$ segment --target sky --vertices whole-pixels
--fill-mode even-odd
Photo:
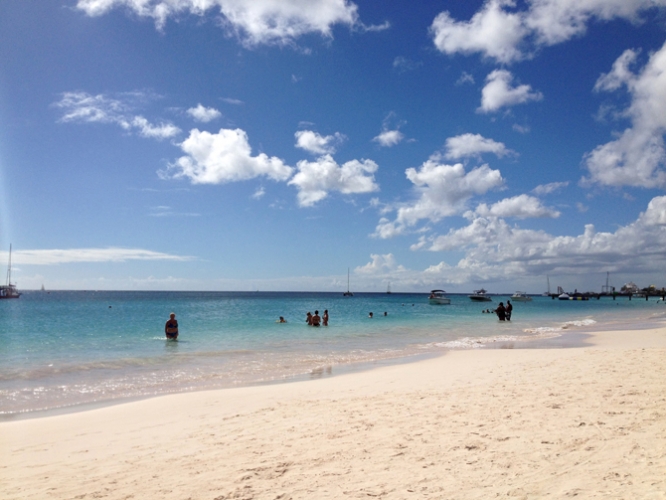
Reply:
[[[351,291],[425,292],[433,288],[462,293],[483,287],[490,292],[545,292],[547,287],[599,291],[609,275],[611,284],[666,285],[666,0],[518,0],[398,2],[327,0],[6,0],[0,2],[0,263],[3,270],[12,244],[12,280],[21,289],[175,290],[345,291],[349,269]]]

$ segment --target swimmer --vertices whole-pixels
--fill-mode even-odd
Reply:
[[[178,331],[178,323],[175,317],[175,313],[171,313],[170,318],[165,324],[165,334],[167,339],[172,340],[177,340],[179,332]]]
[[[312,325],[312,314],[309,312],[307,312],[306,318],[306,322],[308,325]]]
[[[328,326],[329,317],[328,310],[324,310],[323,319],[323,326]]]
[[[368,317],[371,318],[373,318],[373,312],[369,312],[369,313]]]
[[[318,313],[318,310],[315,310],[315,313],[313,317],[312,315],[311,324],[312,326],[319,327],[320,325],[321,319]]]
[[[275,322],[281,323],[285,323],[287,322],[282,315],[281,317],[280,315],[279,320],[278,320]]]
[[[385,310],[384,315],[385,316],[389,315],[388,314]]]

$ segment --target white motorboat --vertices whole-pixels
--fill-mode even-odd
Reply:
[[[429,304],[444,305],[450,304],[450,299],[443,294],[447,293],[443,290],[432,290],[429,297]]]
[[[568,294],[564,292],[565,293],[560,294],[558,297],[559,300],[570,300],[571,298]]]
[[[532,301],[532,298],[525,293],[526,292],[517,291],[509,298],[512,300],[516,302],[523,302]]]
[[[478,289],[480,290],[475,290],[473,294],[468,296],[472,301],[481,302],[490,302],[492,301],[491,297],[487,295],[487,293],[485,289]]]

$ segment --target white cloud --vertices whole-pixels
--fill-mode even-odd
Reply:
[[[396,219],[392,221],[386,218],[381,218],[373,236],[381,238],[388,238],[402,234],[422,220],[428,220],[435,222],[445,217],[461,213],[466,207],[466,203],[472,196],[484,194],[490,190],[502,187],[504,182],[499,171],[490,169],[486,164],[467,172],[462,164],[449,165],[439,164],[438,157],[433,157],[424,163],[419,170],[412,168],[406,169],[406,176],[414,185],[419,198],[412,203],[398,205]]]
[[[401,142],[404,138],[404,134],[398,130],[385,130],[377,136],[373,138],[373,142],[377,142],[383,147],[391,147]]]
[[[455,274],[464,281],[475,281],[485,279],[514,278],[530,275],[606,272],[651,272],[666,265],[666,253],[662,252],[666,245],[666,196],[651,199],[645,212],[641,213],[635,222],[619,228],[614,233],[606,232],[597,233],[592,224],[586,225],[583,234],[576,236],[552,236],[543,231],[527,230],[509,226],[501,217],[479,217],[472,220],[468,226],[450,230],[448,234],[431,239],[429,250],[434,251],[464,250],[466,254],[455,267]]]
[[[236,36],[246,46],[250,47],[262,44],[274,44],[283,45],[292,44],[300,36],[311,33],[317,33],[327,38],[332,38],[332,27],[338,23],[359,28],[364,31],[388,27],[366,27],[358,21],[357,6],[347,0],[78,0],[77,7],[90,16],[99,16],[117,8],[124,8],[141,17],[152,18],[159,29],[163,29],[168,18],[186,14],[203,16],[213,9],[219,11],[221,24],[228,32]]]
[[[146,261],[151,260],[188,261],[194,258],[168,254],[149,250],[110,247],[110,248],[55,249],[39,250],[20,250],[12,252],[12,262],[21,265],[53,265],[75,263],[124,262],[132,260]]]
[[[276,181],[285,181],[292,175],[293,168],[285,165],[283,161],[276,157],[269,157],[263,153],[252,157],[247,135],[242,129],[222,129],[216,134],[192,129],[187,139],[181,143],[180,147],[186,155],[179,158],[172,164],[166,172],[161,172],[161,176],[178,178],[187,177],[195,184],[220,184],[251,179],[261,176],[265,176]],[[176,173],[170,174],[171,170]]]
[[[520,14],[506,11],[503,7],[512,6],[513,2],[505,0],[491,0],[486,2],[480,11],[475,14],[469,22],[459,22],[454,20],[448,12],[442,12],[434,20],[430,28],[430,32],[433,37],[434,43],[439,51],[449,54],[461,53],[468,54],[479,52],[500,62],[506,63],[522,58],[519,46],[527,32]]]
[[[80,92],[66,92],[62,94],[62,99],[52,105],[65,111],[59,121],[66,123],[70,122],[79,123],[109,123],[118,125],[128,131],[136,130],[142,137],[161,139],[170,138],[180,133],[180,129],[171,123],[163,122],[156,124],[152,124],[144,116],[132,114],[133,104],[125,100],[110,97],[102,94],[94,95],[79,91]]]
[[[315,132],[308,130],[304,130],[295,132],[296,142],[295,146],[314,154],[332,154],[336,152],[337,145],[344,141],[345,137],[344,135],[337,132],[333,135],[323,136]]]
[[[409,59],[402,56],[397,56],[393,62],[393,68],[402,73],[415,70],[423,64],[422,62],[413,61]]]
[[[625,85],[631,97],[631,105],[621,114],[631,120],[631,126],[623,131],[616,140],[597,147],[585,157],[585,164],[590,173],[590,177],[582,179],[584,184],[596,183],[611,186],[633,186],[649,188],[666,188],[666,150],[664,144],[664,135],[666,131],[666,43],[660,49],[651,55],[645,67],[637,75],[629,69],[636,59],[636,52],[628,50],[617,59],[609,73],[600,77],[595,86],[596,91],[614,91]]]
[[[531,86],[525,84],[515,87],[511,87],[513,76],[508,70],[495,70],[488,75],[486,79],[486,84],[482,90],[481,106],[476,110],[479,112],[488,113],[496,111],[503,107],[507,107],[534,101],[542,100],[543,96],[540,92],[532,92]]]
[[[456,80],[456,85],[461,85],[469,83],[470,84],[474,84],[475,82],[473,75],[464,71],[463,71],[461,75],[457,81]]]
[[[295,186],[299,189],[298,196],[299,205],[303,207],[312,206],[327,197],[330,191],[336,191],[345,194],[353,194],[374,192],[380,189],[375,182],[374,175],[378,168],[377,164],[371,160],[351,160],[340,167],[330,155],[325,155],[312,162],[304,160],[298,162],[297,167],[299,171],[288,183]]]
[[[266,192],[264,187],[259,187],[253,194],[251,197],[253,199],[258,199],[262,198],[265,194]]]
[[[221,112],[214,108],[208,108],[199,103],[196,107],[190,108],[186,111],[193,119],[197,121],[206,123],[211,121],[221,116]]]
[[[240,105],[244,104],[244,102],[238,99],[230,98],[222,98],[221,100],[229,104],[236,105]]]
[[[469,157],[479,157],[484,153],[492,153],[501,158],[508,155],[517,154],[509,149],[502,143],[489,139],[485,138],[479,134],[466,133],[458,136],[452,137],[447,139],[445,145],[446,149],[445,158],[454,160]]]
[[[543,206],[537,198],[525,194],[521,194],[510,198],[506,198],[489,206],[485,204],[480,204],[472,215],[467,218],[482,217],[499,217],[506,218],[511,217],[520,219],[531,218],[559,218],[560,212]]]
[[[403,272],[405,269],[402,265],[398,265],[396,260],[392,252],[387,254],[370,254],[371,261],[365,265],[355,268],[355,273],[367,275],[377,275],[387,273]]]
[[[533,189],[533,192],[538,195],[550,194],[551,193],[568,186],[569,182],[567,180],[563,182],[556,182],[540,185]]]
[[[623,19],[639,23],[641,14],[652,8],[666,6],[666,0],[528,0],[524,3],[528,9],[518,10],[516,0],[488,0],[476,14],[468,21],[457,21],[447,12],[440,13],[433,21],[430,30],[436,48],[442,52],[450,55],[458,53],[465,54],[479,53],[500,63],[510,63],[531,57],[534,51],[540,47],[562,43],[585,32],[588,24],[594,20],[601,21],[609,21],[613,19]]]

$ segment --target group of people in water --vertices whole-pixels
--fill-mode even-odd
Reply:
[[[329,317],[328,310],[324,310],[323,317],[318,316],[320,311],[316,310],[313,316],[308,310],[306,317],[306,322],[309,326],[313,326],[318,327],[321,325],[328,326]]]
[[[501,301],[497,308],[491,311],[490,309],[483,310],[482,313],[496,313],[500,321],[511,321],[512,311],[513,307],[509,299],[506,306]],[[306,323],[310,326],[318,327],[321,326],[328,326],[329,317],[328,310],[324,310],[323,316],[319,317],[319,311],[315,310],[314,315],[308,311],[306,315]],[[171,313],[165,325],[165,335],[168,340],[177,340],[178,336],[178,324],[175,313]],[[279,323],[284,323],[288,322],[281,315],[277,321]],[[374,317],[373,311],[368,314],[369,319]],[[387,311],[382,314],[387,317]]]
[[[490,309],[482,310],[482,313],[489,313],[487,314],[495,313],[498,317],[500,321],[511,321],[512,311],[513,307],[510,301],[511,300],[507,300],[507,304],[508,305],[504,306],[503,302],[500,302],[497,308],[491,311]]]

